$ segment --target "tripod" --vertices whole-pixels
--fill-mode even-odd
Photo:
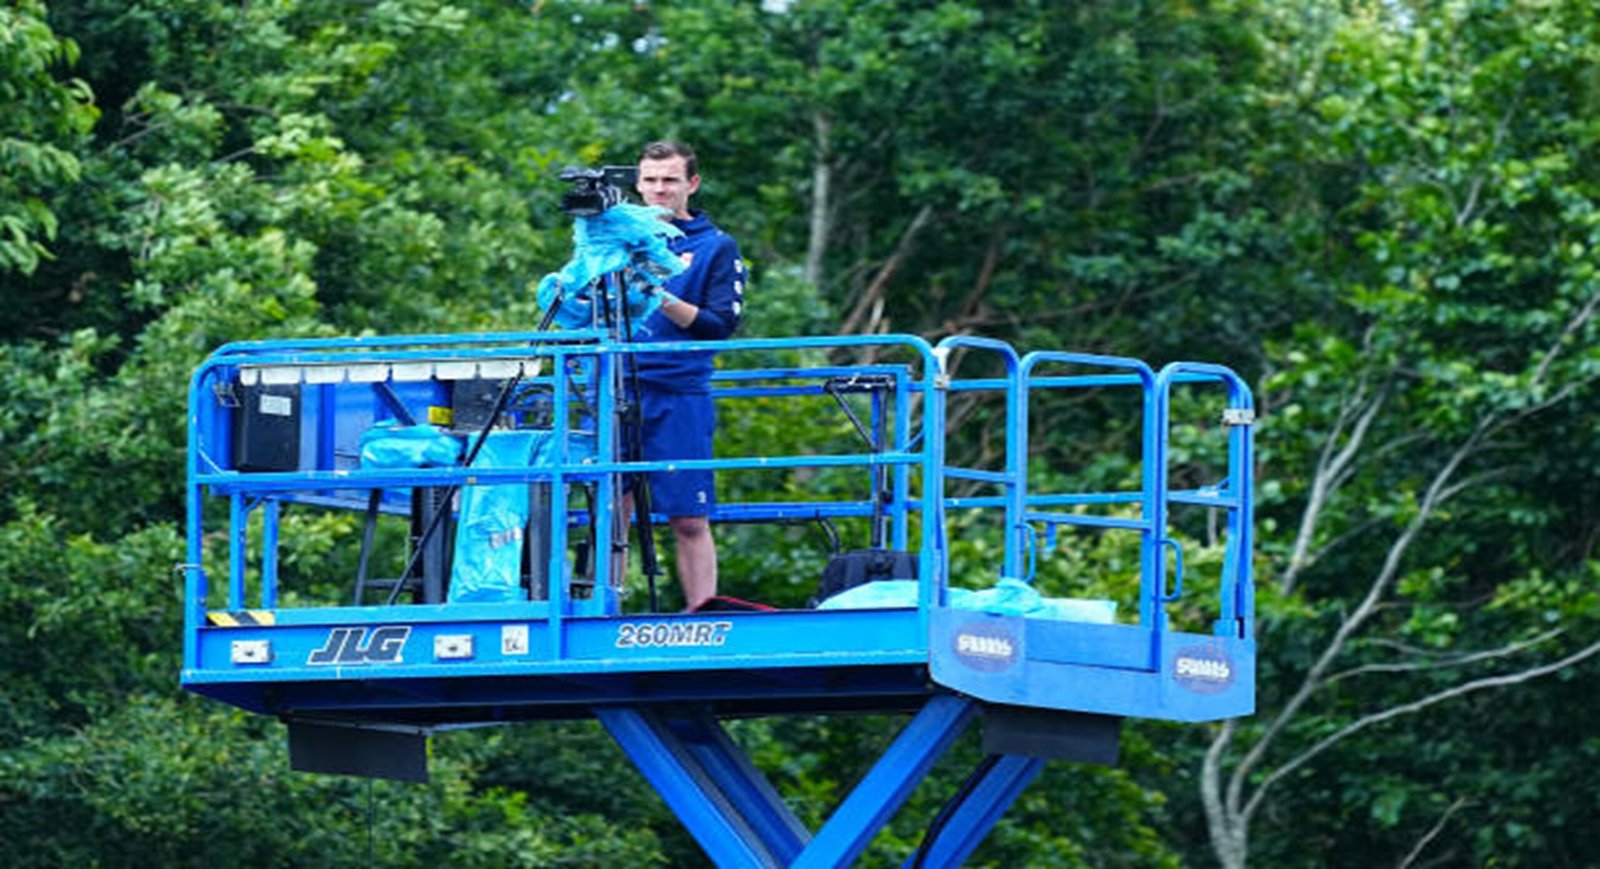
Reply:
[[[621,356],[621,365],[591,365],[579,379],[591,382],[579,386],[572,370],[552,371],[552,376],[566,379],[570,392],[578,395],[590,419],[600,412],[599,395],[605,390],[617,398],[612,444],[595,446],[628,461],[637,461],[643,452],[639,398],[641,393],[635,353],[606,353],[606,346],[630,341],[633,331],[632,313],[626,303],[624,277],[619,270],[607,273],[577,293],[583,305],[571,305],[563,293],[552,297],[536,332],[550,334],[565,305],[570,311],[563,324],[586,329],[599,336],[596,357]],[[612,493],[631,492],[634,524],[639,528],[642,570],[648,582],[650,611],[659,610],[658,579],[662,571],[655,544],[649,475],[635,471],[627,481],[612,480]],[[412,552],[401,577],[414,576],[423,559],[440,549],[436,542],[463,486],[457,483],[429,493],[432,506],[420,533],[414,537]],[[520,369],[500,385],[488,412],[482,418],[461,463],[471,468],[494,430],[501,426],[516,397],[520,400],[524,371]],[[567,519],[549,515],[548,495],[533,494],[532,513],[539,528],[530,523],[524,558],[528,582],[539,582],[539,564],[548,564],[549,532],[544,523]],[[614,568],[611,586],[619,591],[623,585],[629,523],[621,508],[626,499],[603,499],[613,512],[604,556]],[[357,585],[358,605],[364,583],[370,540],[365,541]],[[379,492],[375,489],[370,497],[367,534],[370,538]],[[407,583],[395,581],[384,604],[392,606]],[[588,503],[591,515],[598,506],[592,492]],[[535,351],[547,342],[541,339],[531,345]],[[611,377],[609,385],[599,382],[602,375]],[[442,596],[436,592],[428,599],[437,600]]]

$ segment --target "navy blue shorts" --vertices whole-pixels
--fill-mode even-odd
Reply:
[[[648,461],[695,460],[712,458],[716,416],[713,398],[707,393],[671,393],[647,389],[642,392],[641,409],[642,431],[642,459]],[[650,472],[651,505],[654,512],[672,517],[709,515],[715,506],[714,474],[706,469]]]

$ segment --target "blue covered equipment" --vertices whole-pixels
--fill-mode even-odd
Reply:
[[[449,602],[504,602],[517,599],[521,570],[521,553],[529,509],[529,488],[524,484],[466,486],[462,493],[448,598]],[[530,431],[497,431],[489,434],[470,466],[477,468],[525,467],[529,465],[537,432]]]
[[[542,278],[537,290],[537,302],[546,312],[560,300],[554,323],[564,329],[582,329],[592,325],[596,284],[611,272],[624,274],[624,302],[630,322],[635,328],[661,305],[660,290],[668,279],[686,268],[668,246],[667,239],[683,236],[682,230],[662,218],[669,213],[663,209],[622,203],[593,216],[581,216],[574,219],[574,252],[563,268]]]
[[[428,424],[402,425],[393,420],[382,420],[361,434],[360,443],[360,463],[363,468],[411,468],[451,466],[457,463],[462,453],[462,443],[458,438]]]
[[[527,483],[465,487],[462,494],[448,597],[449,603],[514,601],[524,598],[520,585],[523,543],[530,510],[530,490]],[[547,430],[497,431],[490,433],[470,466],[477,468],[549,467],[557,464],[554,433]],[[567,462],[574,463],[592,460],[594,453],[593,437],[569,435]]]

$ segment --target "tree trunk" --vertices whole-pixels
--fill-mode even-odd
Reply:
[[[829,139],[831,122],[825,113],[819,112],[813,115],[815,153],[812,180],[812,199],[810,211],[808,246],[803,269],[803,278],[814,287],[820,288],[831,228],[831,177],[832,171]]]

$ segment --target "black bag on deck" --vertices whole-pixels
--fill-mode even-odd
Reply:
[[[871,581],[894,579],[916,579],[918,575],[918,561],[912,553],[894,550],[864,549],[835,554],[826,566],[822,574],[815,602],[819,602],[839,593]]]

